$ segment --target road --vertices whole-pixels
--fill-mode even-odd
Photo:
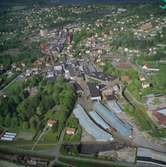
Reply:
[[[102,160],[98,159],[85,158],[83,157],[68,156],[60,155],[60,158],[63,158],[70,161],[70,160],[73,161],[80,161],[88,163],[94,163],[94,165],[97,164],[101,164],[101,166],[104,165],[110,165],[110,167],[113,165],[119,165],[129,167],[161,167],[161,165],[157,164],[155,164],[148,162],[144,162],[146,161],[142,162],[133,163],[129,162],[115,161]],[[163,167],[163,164],[162,166]]]
[[[122,162],[115,161],[117,162],[113,161],[103,160],[98,159],[86,158],[82,157],[68,156],[61,155],[60,158],[63,158],[67,160],[76,161],[80,161],[88,163],[92,163],[96,164],[95,163],[103,165],[111,165],[109,166],[116,165],[120,165],[130,167],[134,167],[135,165],[134,163]]]
[[[47,125],[46,125],[42,132],[37,139],[32,148],[33,151],[34,149],[40,140],[41,138],[45,133],[48,127]]]
[[[54,154],[55,158],[50,164],[51,167],[55,164],[58,163],[60,163],[58,159],[59,159],[60,154],[60,150],[62,143],[63,145],[63,141],[65,134],[65,129],[63,129],[60,136],[58,143],[56,146]]]

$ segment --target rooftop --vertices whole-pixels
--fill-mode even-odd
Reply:
[[[79,122],[84,129],[90,134],[98,141],[112,141],[113,139],[112,135],[106,132],[95,124],[89,117],[82,107],[82,106],[78,104],[74,110],[75,111],[73,111],[75,115],[79,120]]]
[[[160,124],[166,126],[166,116],[163,114],[159,112],[153,112],[153,115],[156,117]]]
[[[104,81],[112,81],[116,79],[116,77],[114,76],[107,75],[102,72],[94,72],[86,75],[90,75],[88,76],[93,77],[99,80]]]
[[[49,119],[47,122],[47,124],[52,125],[56,124],[58,122],[55,120]]]
[[[116,116],[116,114],[115,114],[102,104],[98,102],[94,103],[94,108],[97,113],[112,127],[116,129],[121,135],[126,136],[131,136],[132,134],[132,127],[127,123],[125,123]]]
[[[98,89],[97,84],[88,82],[87,84],[91,95],[91,97],[96,97],[100,96],[99,87]]]

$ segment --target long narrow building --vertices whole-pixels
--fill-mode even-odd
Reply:
[[[95,124],[90,118],[86,112],[82,107],[82,106],[78,104],[73,111],[73,112],[77,119],[78,118],[80,125],[91,135],[97,140],[95,141],[113,141],[113,138],[111,134],[109,133],[108,133]]]
[[[109,110],[109,109],[99,102],[95,102],[94,104],[94,108],[97,114],[108,124],[113,128],[120,134],[123,136],[127,137],[131,137],[132,135],[132,128],[129,124],[124,122],[118,118],[116,114]]]

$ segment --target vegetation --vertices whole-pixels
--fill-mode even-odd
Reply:
[[[1,116],[0,114],[1,125],[7,128],[16,128],[20,127],[25,130],[28,128],[35,129],[42,129],[45,125],[48,119],[56,119],[59,123],[57,127],[62,128],[64,122],[69,115],[73,105],[75,101],[75,94],[73,89],[65,80],[61,79],[57,80],[57,82],[52,82],[44,81],[40,82],[40,77],[38,77],[19,85],[18,85],[8,92],[7,97],[1,97],[0,102],[0,110]],[[38,92],[35,96],[30,96],[28,92],[27,87],[30,89],[38,84]]]
[[[75,118],[72,114],[68,119],[66,125],[66,127],[73,128],[77,129],[76,130],[74,135],[68,135],[66,134],[64,138],[64,141],[67,142],[80,142],[81,138],[82,130],[79,124],[79,122],[77,118]]]
[[[163,138],[166,136],[166,129],[164,128],[158,128],[158,127],[151,119],[147,113],[146,109],[143,107],[139,105],[134,103],[133,105],[133,100],[131,103],[132,105],[128,104],[125,106],[124,111],[128,113],[130,116],[134,118],[137,124],[141,129],[141,130],[146,131],[152,136],[154,137]]]
[[[138,100],[142,101],[141,86],[141,82],[139,81],[139,77],[138,72],[134,69],[132,68],[124,70],[119,69],[115,68],[112,64],[113,63],[109,61],[108,60],[103,68],[104,72],[108,74],[118,76],[120,79],[123,76],[127,76],[129,79],[129,81],[123,81],[124,85],[126,85],[126,86],[131,93],[132,91],[132,95]]]

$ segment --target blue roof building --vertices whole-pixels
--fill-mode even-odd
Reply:
[[[99,116],[96,112],[92,111],[90,112],[89,113],[89,114],[94,121],[103,128],[106,129],[110,129],[110,126]]]
[[[117,130],[117,132],[123,136],[130,137],[132,136],[132,126],[131,126],[127,123],[125,123],[116,116],[116,114],[111,111],[106,107],[102,104],[98,102],[95,102],[94,105],[95,110],[99,116],[105,120],[105,122],[106,122],[113,128]]]
[[[84,129],[98,141],[112,141],[113,139],[112,135],[109,133],[108,133],[95,124],[90,118],[86,112],[82,107],[82,106],[78,104],[73,111],[74,115],[79,119],[79,122]]]

